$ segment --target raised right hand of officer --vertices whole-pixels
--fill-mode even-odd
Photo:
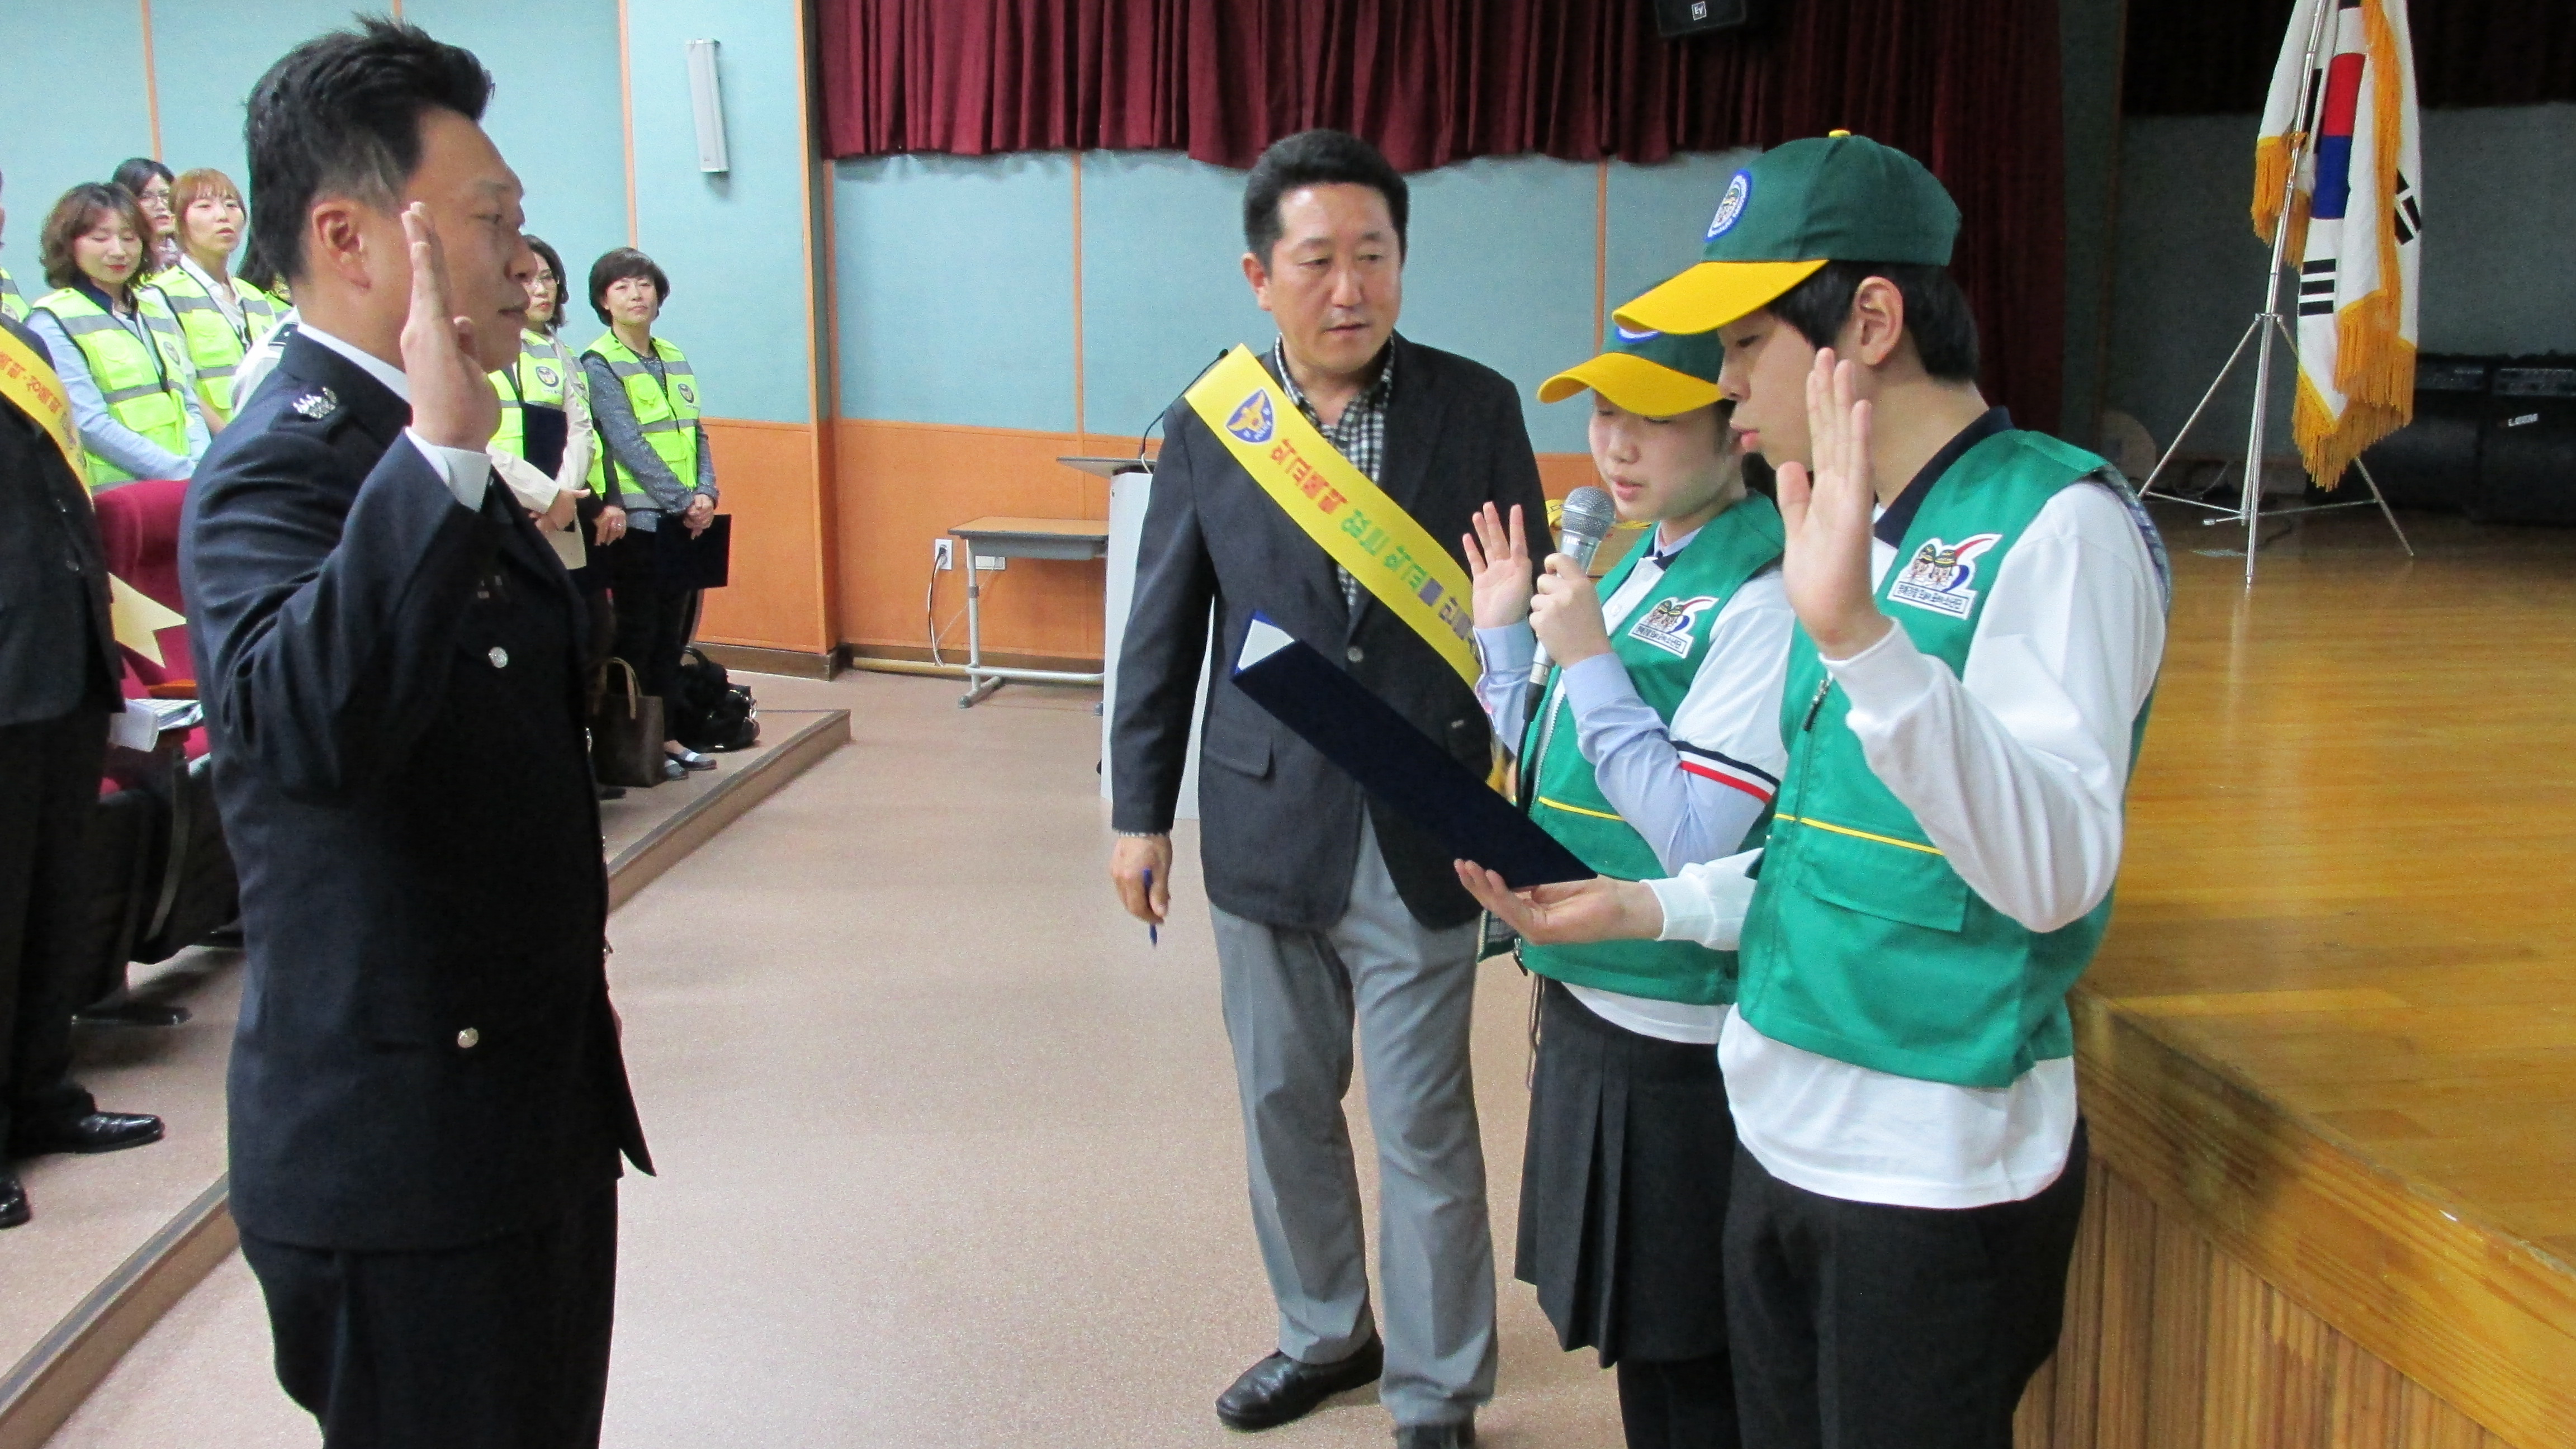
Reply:
[[[414,202],[400,214],[411,258],[410,309],[399,342],[411,398],[412,428],[434,446],[482,452],[497,429],[500,413],[496,391],[472,350],[474,323],[452,312],[443,250],[426,204]]]
[[[1510,511],[1508,529],[1494,504],[1488,501],[1472,518],[1474,533],[1461,538],[1471,574],[1471,606],[1474,625],[1479,628],[1502,628],[1527,618],[1534,590],[1534,571],[1526,540],[1522,508],[1516,504]]]

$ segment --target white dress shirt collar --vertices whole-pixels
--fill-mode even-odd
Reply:
[[[298,335],[305,337],[349,360],[386,387],[405,403],[409,403],[408,380],[402,370],[325,331],[307,319],[298,320]]]

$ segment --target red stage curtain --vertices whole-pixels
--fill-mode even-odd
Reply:
[[[2056,0],[1772,0],[1772,18],[1754,30],[1669,43],[1656,36],[1645,0],[819,0],[827,146],[839,158],[923,151],[965,155],[1052,149],[1165,149],[1244,168],[1273,140],[1312,126],[1342,127],[1374,141],[1404,170],[1428,169],[1471,157],[1525,154],[1654,162],[1678,152],[1768,145],[1844,127],[1920,157],[1950,188],[1966,218],[1954,268],[1980,314],[1989,393],[2036,427],[2057,423],[2063,338],[2063,131]]]
[[[2291,0],[2158,0],[2129,6],[2123,109],[2130,115],[2255,114],[2261,110],[2291,16]],[[2576,101],[2576,5],[2566,0],[2414,0],[2408,7],[2420,101],[2430,109]]]

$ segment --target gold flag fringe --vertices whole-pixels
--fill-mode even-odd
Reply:
[[[2308,474],[2324,489],[2338,488],[2348,468],[2366,449],[2403,426],[2411,419],[2411,393],[2404,408],[2348,394],[2340,420],[2330,411],[2304,371],[2298,373],[2292,430]],[[2403,369],[2411,379],[2415,350],[2413,344],[2391,337],[2391,350],[2403,352]]]

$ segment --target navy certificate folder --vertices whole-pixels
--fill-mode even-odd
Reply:
[[[1322,655],[1256,613],[1232,677],[1240,689],[1382,801],[1442,841],[1453,855],[1494,869],[1515,889],[1589,878],[1597,874],[1486,783]]]

